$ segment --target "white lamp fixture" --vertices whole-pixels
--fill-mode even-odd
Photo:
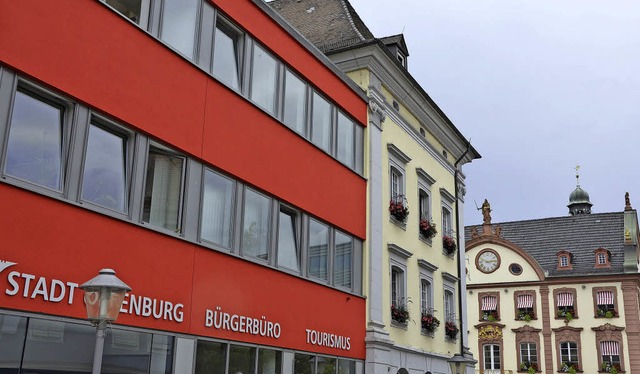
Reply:
[[[84,291],[84,300],[86,307],[88,320],[97,327],[95,351],[94,350],[93,374],[99,374],[101,370],[101,366],[106,328],[108,322],[115,321],[121,308],[126,292],[131,291],[130,287],[115,276],[115,270],[105,268],[99,271],[100,274],[78,287]]]
[[[465,373],[466,369],[467,360],[463,356],[458,353],[456,353],[452,358],[448,360],[449,366],[450,364],[451,372],[453,374],[461,374]]]

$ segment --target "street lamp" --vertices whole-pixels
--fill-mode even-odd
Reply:
[[[464,358],[461,354],[457,353],[452,357],[452,358],[448,360],[449,366],[450,364],[451,372],[453,374],[463,374],[466,370],[467,359]]]
[[[115,270],[105,268],[99,271],[99,275],[78,287],[84,291],[84,300],[86,307],[88,319],[97,329],[92,374],[100,374],[107,322],[115,321],[121,308],[124,297],[126,292],[131,291],[131,288],[115,276]]]

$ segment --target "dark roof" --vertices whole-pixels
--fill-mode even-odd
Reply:
[[[389,36],[381,38],[380,39],[385,45],[389,47],[393,45],[398,45],[398,46],[406,56],[409,56],[408,49],[403,34],[399,34],[397,35]]]
[[[295,28],[321,50],[327,52],[337,48],[355,45],[375,39],[372,34],[347,0],[275,0],[267,3],[274,9]]]
[[[623,273],[624,253],[624,212],[586,214],[571,216],[519,221],[492,224],[493,228],[499,226],[501,230],[500,237],[516,245],[531,255],[545,271],[551,277],[593,275],[617,273]],[[594,249],[603,248],[610,251],[611,268],[594,268],[595,262]],[[572,253],[572,270],[557,270],[557,252],[563,250]],[[471,239],[471,229],[476,226],[478,233],[482,233],[482,225],[465,227],[465,238],[468,243]]]

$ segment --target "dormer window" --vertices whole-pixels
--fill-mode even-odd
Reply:
[[[401,65],[406,68],[406,58],[402,53],[398,52],[397,54],[397,58]]]
[[[558,262],[557,269],[560,270],[571,270],[572,268],[572,261],[571,263],[572,256],[570,252],[562,250],[562,251],[557,252]]]
[[[610,260],[610,252],[607,250],[603,248],[599,248],[594,251],[595,257],[595,268],[609,268],[611,267]]]

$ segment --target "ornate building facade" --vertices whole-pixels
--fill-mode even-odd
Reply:
[[[592,213],[588,194],[578,185],[569,197],[569,216],[498,223],[492,223],[488,201],[483,206],[484,222],[482,226],[467,227],[468,317],[470,324],[469,340],[475,342],[471,347],[479,363],[479,373],[555,373],[559,372],[614,373],[640,371],[640,359],[636,353],[640,348],[638,248],[638,222],[636,210],[632,208],[627,193],[623,212]]]

